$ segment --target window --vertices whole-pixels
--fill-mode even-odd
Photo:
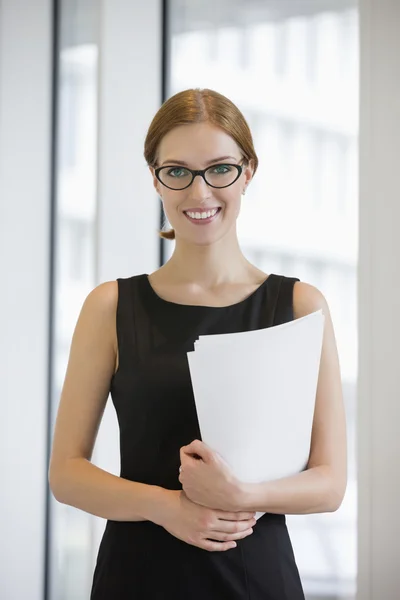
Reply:
[[[53,359],[51,411],[53,424],[56,415],[67,363],[72,335],[81,306],[86,296],[95,284],[95,247],[97,126],[97,70],[98,58],[97,23],[99,16],[99,6],[92,0],[78,0],[72,3],[65,0],[59,0],[59,10],[57,59],[58,63],[56,136],[57,146],[55,226],[55,272],[53,342]],[[84,512],[57,502],[50,496],[50,543],[48,579],[49,600],[86,600],[89,596],[93,572],[92,555],[92,516]]]
[[[208,87],[225,94],[240,107],[252,128],[260,166],[244,200],[239,225],[241,244],[246,256],[263,270],[298,277],[318,287],[325,294],[331,309],[339,349],[349,437],[349,479],[347,493],[342,506],[336,513],[288,517],[287,521],[306,595],[309,600],[326,598],[348,600],[356,596],[356,523],[355,410],[357,376],[356,297],[357,239],[358,46],[358,13],[354,1],[294,2],[243,0],[216,3],[209,0],[169,0],[169,49],[168,97],[188,87]],[[247,43],[246,53],[242,52],[243,40]]]

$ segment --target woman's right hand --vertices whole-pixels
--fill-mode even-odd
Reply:
[[[254,512],[227,512],[219,510],[210,509],[194,503],[190,500],[183,491],[174,491],[170,490],[167,495],[162,518],[159,524],[175,537],[187,543],[209,551],[225,551],[236,547],[236,541],[245,538],[253,533],[253,527],[256,521]]]

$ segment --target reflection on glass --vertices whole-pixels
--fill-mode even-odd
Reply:
[[[355,409],[357,376],[356,281],[358,234],[357,228],[358,44],[358,14],[354,1],[324,3],[324,12],[317,1],[283,3],[278,0],[266,3],[250,0],[216,3],[209,0],[170,0],[170,64],[168,96],[190,87],[212,88],[226,95],[236,103],[245,115],[253,132],[260,163],[259,170],[243,201],[238,233],[245,254],[263,270],[301,278],[322,290],[330,305],[339,350],[348,425],[349,481],[345,500],[337,513],[300,516],[288,516],[287,520],[306,595],[309,600],[328,599],[348,600],[356,596],[356,516]],[[167,242],[167,255],[174,246]]]
[[[56,223],[54,313],[53,333],[52,414],[53,424],[56,415],[66,368],[73,330],[84,299],[95,284],[96,159],[97,143],[97,30],[98,8],[92,0],[80,0],[73,2],[62,0],[60,4],[58,63],[59,75],[57,85],[58,102],[57,115]],[[84,512],[57,502],[51,496],[50,517],[50,543],[49,600],[85,600],[89,597],[92,572],[92,517]]]

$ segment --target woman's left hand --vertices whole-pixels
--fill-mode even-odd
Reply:
[[[229,467],[219,454],[215,452],[200,440],[196,440],[187,446],[182,447],[180,451],[181,465],[179,479],[188,498],[193,502],[210,508],[231,511],[240,511],[240,500],[241,488],[239,480],[234,476]]]

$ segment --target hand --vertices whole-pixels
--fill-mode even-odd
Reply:
[[[201,441],[196,440],[187,446],[182,447],[180,451],[181,465],[179,480],[188,498],[198,504],[211,508],[237,512],[240,508],[241,485],[221,456],[214,451]]]
[[[252,534],[252,528],[256,521],[254,512],[245,512],[231,513],[207,508],[196,504],[187,498],[184,491],[168,491],[166,506],[164,504],[163,516],[159,524],[175,537],[187,543],[209,551],[225,551],[236,547],[236,541],[244,538]]]

